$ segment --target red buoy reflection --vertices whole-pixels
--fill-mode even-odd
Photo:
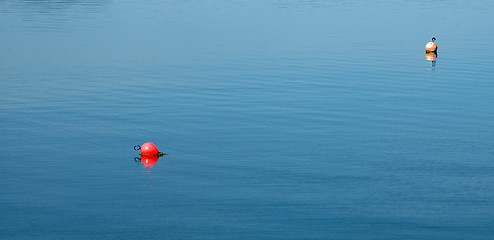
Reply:
[[[145,168],[153,168],[154,166],[157,162],[159,158],[159,156],[157,155],[148,155],[144,156],[144,155],[140,157],[141,165],[142,163]]]

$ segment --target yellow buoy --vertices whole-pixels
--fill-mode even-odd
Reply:
[[[434,36],[432,39],[432,42],[428,42],[425,47],[426,51],[426,53],[435,52],[433,53],[437,52],[437,48],[438,48],[436,43],[435,42],[436,38]]]

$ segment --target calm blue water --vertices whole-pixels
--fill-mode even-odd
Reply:
[[[490,239],[494,234],[494,39],[493,1],[336,1],[292,1],[284,0],[262,1],[126,1],[2,0],[0,9],[0,239]],[[150,140],[168,154],[150,168],[135,162],[133,146]],[[439,50],[435,65],[426,59],[423,45],[436,35]]]

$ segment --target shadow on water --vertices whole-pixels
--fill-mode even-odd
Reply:
[[[436,62],[438,56],[437,52],[430,52],[425,54],[425,57],[427,61],[431,61],[431,69],[434,71],[435,70]]]

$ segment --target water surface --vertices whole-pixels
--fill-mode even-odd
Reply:
[[[0,144],[2,152],[0,171],[0,239],[404,239],[487,239],[494,234],[494,143],[494,76],[492,12],[494,5],[491,1],[250,1],[48,1],[16,1],[0,0]],[[151,168],[133,161],[137,155],[132,146],[151,140],[167,154]],[[424,44],[436,35],[439,50],[435,66],[425,58]]]

